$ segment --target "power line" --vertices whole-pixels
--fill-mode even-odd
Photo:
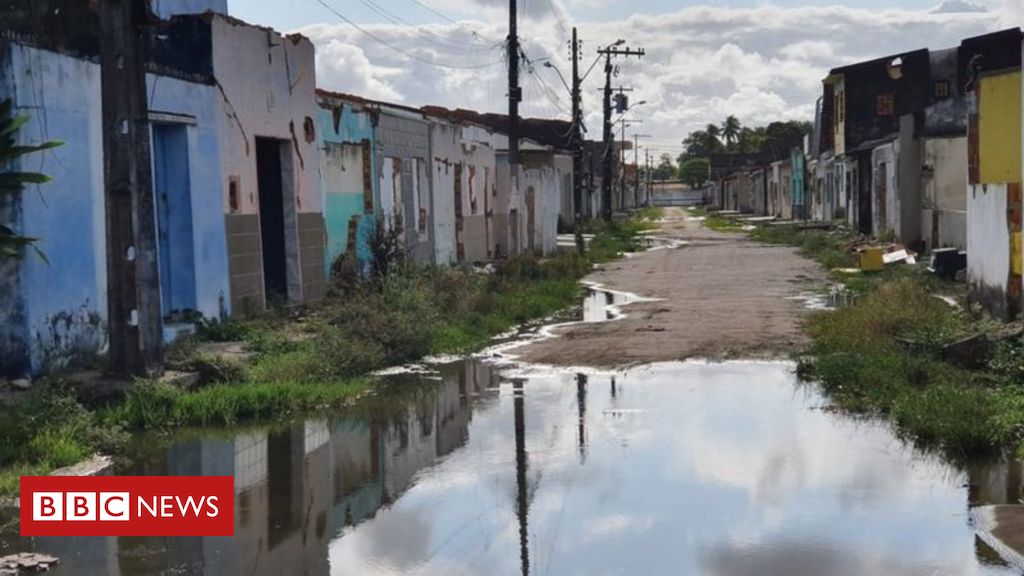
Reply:
[[[394,24],[411,28],[419,34],[424,34],[438,39],[436,40],[429,40],[449,50],[463,52],[467,48],[471,48],[476,46],[475,37],[473,43],[462,42],[441,36],[424,27],[415,25],[385,8],[373,0],[360,0],[360,2],[385,19]]]
[[[479,65],[453,65],[440,63],[406,51],[385,40],[381,37],[373,33],[362,27],[347,17],[331,6],[324,0],[315,0],[326,9],[345,22],[360,32],[382,44],[396,52],[416,61],[437,67],[451,69],[482,69],[492,67],[501,64],[501,62],[496,62]]]
[[[450,17],[429,5],[419,0],[410,0],[410,1],[435,15],[450,23],[463,28],[495,45],[500,45],[504,42],[494,40],[482,34],[477,31],[467,27],[460,22]]]

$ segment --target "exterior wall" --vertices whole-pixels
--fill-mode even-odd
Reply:
[[[895,188],[899,222],[896,230],[898,239],[907,245],[919,247],[922,239],[920,226],[922,206],[921,189],[921,143],[915,136],[914,119],[913,115],[904,115],[900,120],[900,131],[897,146],[896,171],[898,180]]]
[[[845,154],[845,143],[846,125],[845,121],[846,113],[846,94],[843,76],[839,75],[833,83],[834,87],[834,123],[833,127],[834,133],[835,154],[838,156]]]
[[[434,260],[438,265],[458,263],[459,259],[459,243],[464,243],[462,230],[463,222],[457,221],[455,195],[457,173],[461,180],[464,167],[456,168],[463,160],[459,144],[462,138],[460,127],[441,120],[434,120],[430,126],[430,136],[433,155],[431,173],[434,207]],[[459,212],[465,209],[460,194]],[[462,184],[460,180],[460,193]]]
[[[967,230],[968,274],[972,298],[985,304],[991,314],[999,318],[1010,318],[1010,308],[1007,300],[1010,272],[1010,233],[1007,226],[1007,187],[1003,185],[974,185],[968,193]]]
[[[316,114],[314,46],[302,36],[282,36],[270,30],[246,25],[218,15],[212,19],[214,72],[221,92],[220,124],[223,203],[222,210],[229,221],[228,228],[251,230],[251,216],[259,217],[259,196],[255,138],[275,139],[281,143],[287,271],[287,299],[292,302],[317,300],[325,295],[326,285],[323,249],[325,235],[315,119]],[[232,309],[261,308],[267,303],[262,281],[263,271],[262,256],[253,258],[250,234],[246,234],[244,243],[233,237],[229,243]],[[317,233],[321,235],[321,242],[312,242]]]
[[[528,235],[530,231],[529,219],[531,191],[532,190],[532,205],[533,223],[532,248],[548,256],[557,250],[557,229],[558,211],[560,202],[563,174],[556,166],[556,154],[549,152],[523,154],[523,178],[520,183],[524,196],[524,209],[521,213],[522,228]],[[527,242],[527,248],[531,247]]]
[[[944,247],[954,247],[964,250],[967,246],[967,137],[931,138],[924,140],[922,148],[922,173],[921,177],[922,205],[921,223],[922,237],[928,249]]]
[[[1021,235],[1021,169],[1021,107],[1021,71],[982,76],[972,103],[968,150],[969,187],[968,192],[968,272],[972,299],[982,303],[994,316],[1006,320],[1016,319],[1020,313],[1022,284]]]
[[[431,122],[431,142],[434,166],[432,172],[434,199],[435,258],[437,263],[480,262],[493,259],[497,236],[494,219],[497,196],[497,177],[494,151],[490,144],[490,134],[483,129],[473,126],[461,126],[440,120]]]
[[[100,66],[93,62],[35,48],[11,45],[3,69],[3,93],[14,101],[15,111],[32,117],[18,135],[26,143],[60,139],[65,145],[48,152],[25,157],[21,169],[46,173],[54,180],[39,187],[28,187],[7,208],[4,222],[25,235],[42,238],[39,246],[50,263],[46,263],[29,251],[21,261],[5,261],[0,288],[0,371],[10,375],[36,374],[105,353],[107,336],[106,226],[105,221]],[[149,76],[151,117],[156,121],[182,124],[186,133],[188,161],[187,183],[190,189],[194,274],[192,279],[197,313],[216,319],[226,313],[228,286],[224,222],[219,211],[220,162],[217,152],[217,95],[214,86]]]
[[[897,168],[896,160],[897,154],[895,145],[891,143],[874,149],[872,153],[872,180],[871,187],[873,235],[881,237],[890,235],[897,236],[899,228],[899,210]]]
[[[392,108],[381,108],[377,130],[379,178],[380,207],[385,221],[393,222],[396,216],[401,219],[407,253],[417,263],[426,264],[434,261],[433,230],[433,211],[430,173],[428,169],[432,157],[429,125],[420,114]]]
[[[463,128],[461,140],[459,144],[464,160],[464,168],[462,172],[463,182],[461,186],[464,223],[464,260],[470,262],[480,262],[492,259],[494,250],[494,210],[497,197],[497,188],[494,150],[487,143],[473,138],[474,131],[479,129]]]
[[[807,191],[806,180],[805,157],[802,149],[794,149],[791,153],[791,179],[790,183],[792,214],[793,218],[807,219]]]
[[[337,259],[345,253],[354,255],[361,271],[367,273],[372,262],[371,241],[375,221],[375,198],[379,198],[376,160],[373,151],[376,147],[373,116],[369,111],[337,99],[321,98],[317,118],[317,126],[323,145],[320,156],[321,185],[324,196],[324,220],[326,225],[327,243],[324,264],[328,273]]]

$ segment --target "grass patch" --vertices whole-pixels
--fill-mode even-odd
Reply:
[[[16,494],[20,474],[46,474],[57,468],[78,462],[97,452],[115,453],[127,438],[123,430],[141,430],[187,426],[230,426],[250,421],[273,421],[303,413],[348,405],[366,394],[375,381],[365,375],[378,369],[414,361],[431,354],[468,352],[482,348],[496,335],[531,320],[546,317],[578,301],[583,291],[578,281],[592,270],[594,264],[616,258],[623,252],[642,249],[641,232],[656,226],[651,220],[660,218],[660,211],[648,210],[630,221],[593,225],[594,243],[585,258],[569,252],[544,259],[527,253],[503,262],[489,274],[469,268],[398,267],[378,282],[339,285],[327,300],[298,314],[289,310],[272,310],[250,318],[201,324],[196,336],[169,347],[165,358],[169,369],[200,373],[199,383],[191,390],[147,381],[113,404],[91,411],[75,400],[73,388],[60,382],[39,383],[21,405],[0,411],[0,494]],[[256,356],[246,364],[200,353],[203,340],[222,342],[243,341]]]
[[[163,384],[154,384],[143,386],[129,393],[121,403],[99,410],[98,420],[109,426],[121,426],[137,429],[146,429],[175,425],[209,426],[214,425],[227,426],[250,420],[277,420],[299,413],[337,407],[348,404],[368,389],[371,381],[362,377],[345,381],[329,382],[281,381],[271,383],[219,384],[192,392],[187,392],[175,387]]]
[[[734,218],[721,215],[717,213],[706,213],[702,222],[703,227],[716,231],[723,232],[743,232],[743,226]]]
[[[20,405],[0,409],[0,495],[18,494],[18,476],[47,474],[58,468],[75,464],[99,452],[114,453],[128,439],[119,426],[105,426],[97,420],[96,415],[78,401],[71,386],[59,380],[45,380],[37,383]]]
[[[956,290],[925,272],[921,266],[900,265],[887,267],[881,272],[834,276],[858,296],[855,306],[813,315],[806,326],[813,342],[803,355],[799,369],[802,376],[818,381],[836,405],[849,411],[889,417],[900,432],[923,447],[936,447],[955,460],[962,461],[1009,448],[1024,452],[1024,351],[1018,344],[1002,346],[987,370],[967,371],[944,361],[940,353],[944,345],[985,330],[988,326],[934,297],[934,293]],[[854,267],[856,256],[847,249],[850,238],[844,231],[804,230],[794,225],[764,225],[751,232],[752,237],[761,241],[794,246],[829,269]]]

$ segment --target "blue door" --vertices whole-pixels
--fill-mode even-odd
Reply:
[[[158,229],[158,253],[160,276],[162,311],[165,317],[171,316],[175,320],[180,320],[184,312],[196,310],[196,282],[188,146],[188,126],[175,124],[153,124],[153,140],[154,190],[155,191]]]

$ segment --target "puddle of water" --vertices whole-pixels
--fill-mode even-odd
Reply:
[[[141,437],[137,464],[125,474],[223,474],[235,476],[237,505],[234,538],[105,538],[0,540],[0,556],[16,548],[54,554],[62,559],[57,574],[516,574],[804,574],[827,575],[1013,574],[974,535],[968,521],[968,506],[1021,499],[1023,465],[1019,462],[959,471],[900,442],[883,423],[847,418],[819,408],[827,403],[812,386],[798,384],[788,363],[672,364],[607,375],[550,373],[512,379],[492,365],[469,359],[436,367],[439,382],[404,373],[371,404],[337,414],[276,427],[230,432],[184,431],[167,446],[157,436]]]
[[[641,300],[642,299],[632,294],[621,292],[614,292],[591,287],[587,291],[582,308],[583,322],[589,323],[610,321],[623,317],[621,307]]]
[[[856,300],[855,295],[848,290],[842,284],[838,284],[831,287],[829,293],[811,292],[805,292],[793,297],[791,299],[803,302],[806,309],[816,311],[834,310],[851,306],[855,304]]]

